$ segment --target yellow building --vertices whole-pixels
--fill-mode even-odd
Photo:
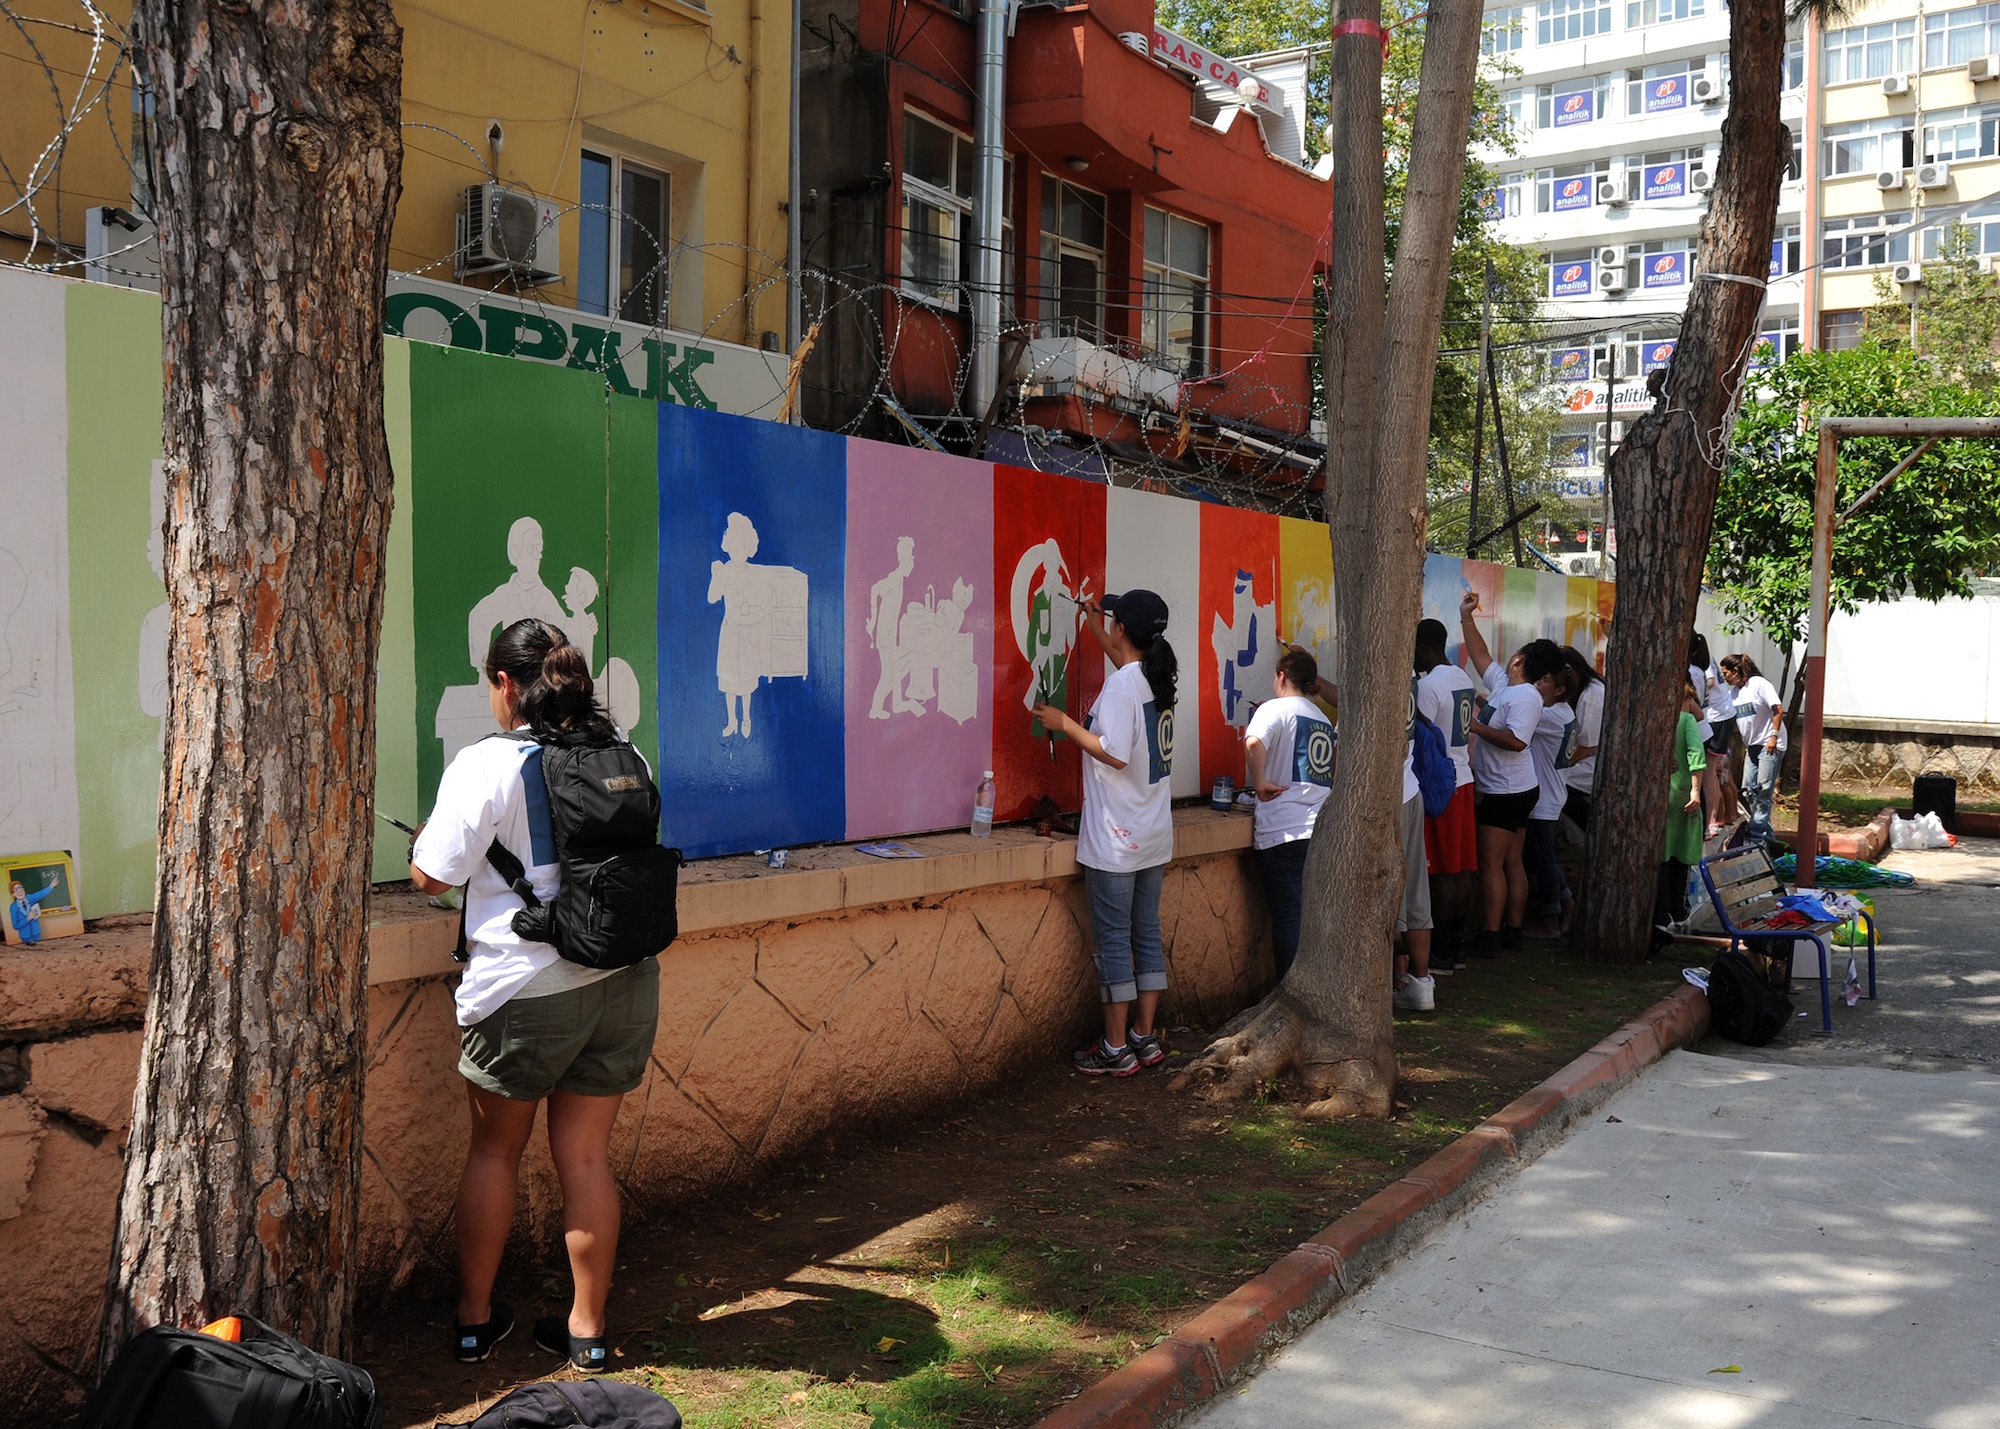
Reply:
[[[392,241],[392,266],[405,274],[531,295],[541,302],[756,347],[785,343],[793,53],[792,0],[442,0],[400,0],[395,9],[403,30],[404,185]],[[100,48],[94,68],[88,8],[74,0],[29,0],[16,8],[56,23],[0,28],[0,259],[55,263],[76,276],[86,255],[133,247],[120,229],[91,237],[87,215],[105,208],[142,211],[150,206],[134,139],[142,125],[128,67],[113,69],[118,47]],[[491,181],[536,203],[532,262],[505,248],[497,220],[522,210],[467,191]],[[49,147],[63,130],[51,81],[77,119],[59,150]],[[119,26],[130,22],[130,0],[99,7]],[[104,265],[110,270],[144,268],[137,249]]]

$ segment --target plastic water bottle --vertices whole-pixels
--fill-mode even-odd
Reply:
[[[997,797],[997,788],[993,770],[986,770],[976,793],[970,832],[974,837],[989,838],[991,834]]]

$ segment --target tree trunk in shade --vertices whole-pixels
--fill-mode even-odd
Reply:
[[[1426,528],[1425,474],[1432,381],[1468,138],[1482,17],[1478,0],[1438,0],[1429,11],[1403,221],[1385,308],[1380,0],[1336,0],[1333,11],[1334,215],[1325,364],[1329,437],[1327,504],[1334,561],[1337,653],[1340,692],[1340,751],[1332,789],[1308,851],[1301,941],[1295,965],[1279,988],[1229,1030],[1190,1071],[1190,1079],[1239,1093],[1280,1072],[1298,1073],[1321,1115],[1387,1114],[1398,1074],[1392,1044],[1391,941],[1404,878],[1399,832],[1413,656]]]
[[[155,102],[164,344],[170,698],[160,799],[158,881],[148,1013],[102,1333],[106,1356],[149,1324],[191,1326],[236,1310],[254,1314],[333,1354],[348,1351],[360,1184],[377,661],[392,480],[383,413],[382,306],[400,172],[400,35],[389,0],[142,0],[138,21]]]
[[[1619,540],[1615,607],[1606,663],[1606,706],[1597,770],[1598,808],[1613,816],[1592,818],[1573,946],[1598,962],[1635,962],[1650,951],[1653,902],[1667,810],[1672,742],[1718,489],[1764,299],[1780,185],[1789,154],[1779,115],[1787,16],[1781,0],[1734,0],[1731,9],[1731,93],[1714,187],[1695,258],[1694,284],[1671,365],[1654,408],[1635,422],[1609,464]]]

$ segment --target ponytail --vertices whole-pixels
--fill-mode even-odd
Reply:
[[[594,687],[583,652],[554,624],[531,618],[509,625],[494,638],[484,667],[488,681],[496,684],[499,674],[506,673],[520,690],[516,711],[538,738],[579,737],[595,742],[616,739],[616,728],[594,697]]]
[[[1169,642],[1162,635],[1141,650],[1140,668],[1150,687],[1156,708],[1162,712],[1173,709],[1177,699],[1177,658]]]

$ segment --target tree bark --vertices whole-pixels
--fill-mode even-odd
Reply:
[[[241,1309],[335,1355],[348,1352],[360,1175],[377,660],[392,479],[383,414],[381,313],[400,169],[400,35],[389,0],[142,0],[141,21],[156,109],[165,374],[170,701],[160,802],[158,874],[149,1006],[101,1340],[106,1357],[149,1324],[189,1325]]]
[[[1431,392],[1470,124],[1482,12],[1477,0],[1438,0],[1429,11],[1403,219],[1385,313],[1380,0],[1336,0],[1333,11],[1334,218],[1325,363],[1329,433],[1327,499],[1335,578],[1341,749],[1325,817],[1317,820],[1308,856],[1300,951],[1286,980],[1191,1068],[1190,1078],[1237,1093],[1281,1072],[1298,1072],[1322,1116],[1389,1112],[1397,1076],[1392,1038],[1391,941],[1404,880],[1400,844],[1401,776],[1426,524],[1425,471]]]
[[[1786,22],[1782,0],[1733,0],[1730,41],[1732,90],[1711,200],[1696,254],[1694,284],[1667,379],[1652,410],[1638,420],[1609,464],[1620,538],[1615,611],[1607,655],[1607,695],[1597,772],[1600,807],[1612,816],[1592,819],[1574,945],[1594,961],[1638,961],[1650,951],[1653,896],[1662,847],[1674,729],[1686,667],[1686,652],[1711,534],[1716,496],[1763,302],[1782,171],[1788,154],[1778,119]]]

